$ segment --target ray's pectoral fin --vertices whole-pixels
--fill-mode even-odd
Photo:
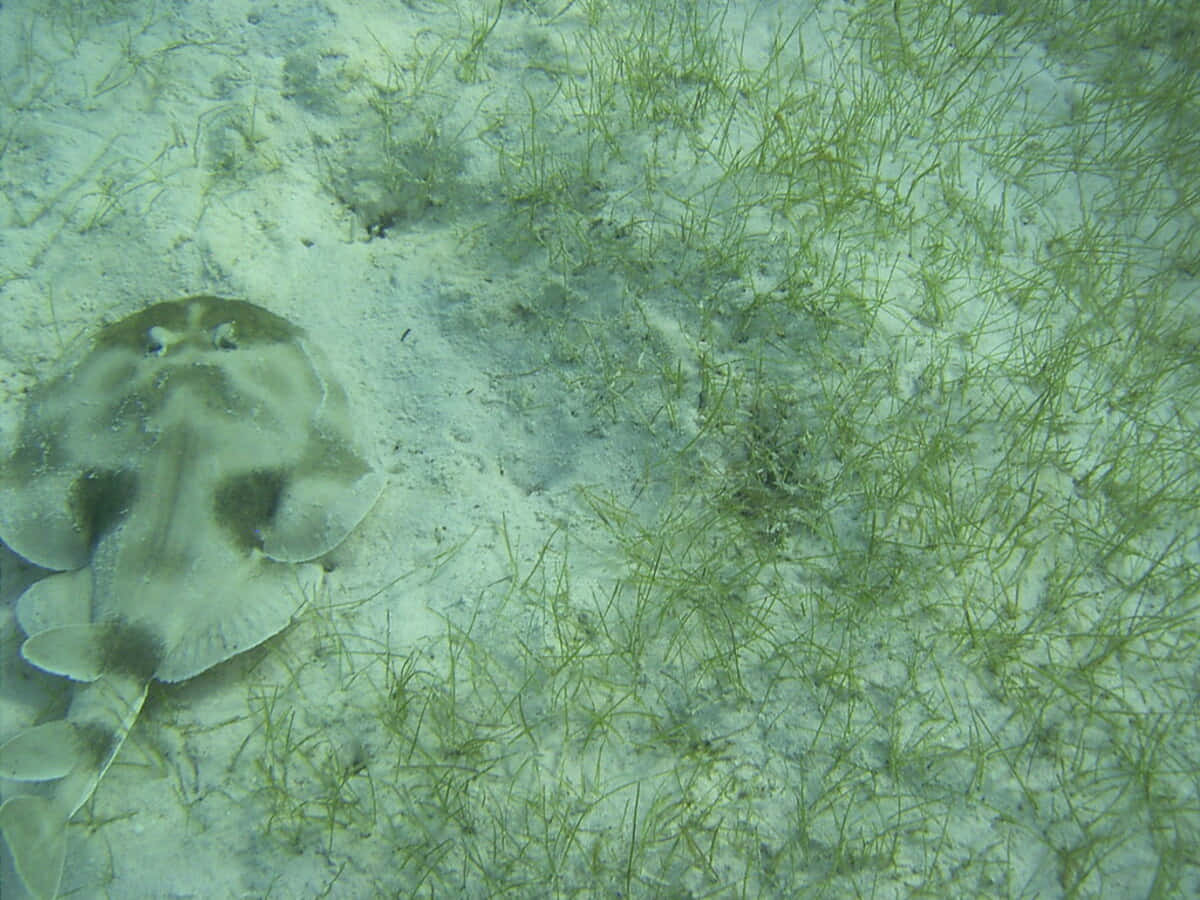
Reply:
[[[263,551],[272,559],[282,562],[305,562],[316,558],[336,547],[365,516],[378,499],[385,486],[384,476],[364,466],[361,470],[316,472],[294,480],[283,492],[272,520],[263,530]]]
[[[65,857],[66,825],[79,807],[90,797],[122,745],[141,710],[154,669],[158,643],[141,627],[112,623],[58,625],[32,635],[22,647],[22,653],[33,665],[83,682],[76,687],[66,719],[40,724],[17,734],[0,747],[0,777],[16,781],[36,783],[31,792],[14,794],[0,808],[0,830],[11,852],[17,873],[34,898],[52,898],[57,894]]]
[[[75,478],[71,472],[42,473],[42,456],[50,439],[40,433],[28,437],[26,445],[6,463],[4,477],[0,483],[5,502],[0,508],[0,532],[6,545],[24,558],[43,568],[58,571],[79,569],[87,564],[92,536],[69,503]]]

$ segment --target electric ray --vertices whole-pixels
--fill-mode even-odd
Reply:
[[[0,827],[20,877],[35,898],[53,898],[58,892],[65,855],[67,822],[95,789],[137,718],[151,680],[180,682],[260,643],[286,627],[319,577],[319,565],[304,565],[336,547],[366,514],[380,493],[383,479],[355,446],[346,398],[301,328],[249,302],[203,296],[159,303],[103,329],[75,365],[33,391],[15,449],[0,473],[0,539],[29,562],[53,572],[30,586],[17,600],[17,618],[27,637],[20,651],[29,664],[77,682],[65,718],[22,730],[0,748],[0,776],[24,784],[0,806]]]

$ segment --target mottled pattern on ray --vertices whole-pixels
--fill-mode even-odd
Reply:
[[[157,304],[103,329],[78,362],[34,390],[15,447],[0,476],[0,539],[28,561],[52,571],[18,599],[18,621],[29,636],[21,652],[32,665],[79,682],[66,720],[27,730],[0,747],[0,777],[37,784],[9,798],[0,810],[0,825],[22,878],[34,896],[51,897],[58,891],[63,826],[96,785],[138,714],[149,680],[181,681],[261,642],[285,627],[320,578],[319,566],[301,565],[332,550],[364,516],[382,489],[382,479],[355,444],[346,397],[304,332],[283,318],[245,301],[197,297]],[[58,751],[41,763],[36,754],[52,742]]]

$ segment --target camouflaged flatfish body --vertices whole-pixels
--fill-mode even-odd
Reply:
[[[20,783],[0,808],[0,826],[19,875],[33,896],[52,899],[58,892],[65,854],[65,826],[94,790],[138,716],[150,681],[182,681],[258,644],[284,628],[320,579],[320,566],[303,564],[332,550],[365,515],[382,489],[382,477],[355,446],[346,398],[303,331],[286,320],[249,302],[202,296],[156,304],[103,329],[77,363],[33,391],[16,446],[0,473],[0,539],[23,558],[53,572],[31,586],[17,601],[17,619],[28,636],[21,653],[31,665],[77,682],[66,717],[21,731],[0,748],[0,777]]]

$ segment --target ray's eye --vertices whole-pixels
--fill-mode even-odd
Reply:
[[[234,322],[230,321],[219,324],[211,330],[211,337],[213,345],[216,349],[223,350],[234,350],[238,346],[236,338]]]
[[[169,345],[169,341],[170,335],[168,331],[160,326],[154,326],[148,329],[146,336],[146,354],[152,356],[161,356],[166,350]]]

